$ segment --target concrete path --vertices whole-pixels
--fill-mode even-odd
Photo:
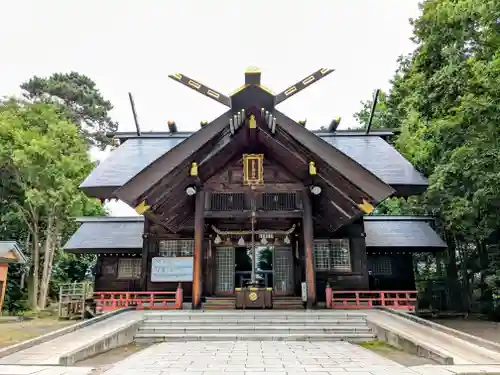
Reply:
[[[367,320],[382,324],[394,331],[410,337],[414,340],[434,349],[450,357],[452,357],[456,365],[464,365],[479,364],[483,365],[490,364],[500,364],[500,353],[492,351],[474,344],[455,337],[390,313],[378,310],[370,310],[365,312],[367,313]]]
[[[0,365],[0,375],[89,375],[95,369],[86,367],[70,367],[48,366],[33,366],[11,365]]]
[[[144,312],[128,311],[109,318],[78,330],[64,335],[46,342],[1,358],[0,359],[0,365],[2,364],[55,365],[59,364],[59,358],[64,355],[73,351],[101,337],[133,322],[142,319]]]

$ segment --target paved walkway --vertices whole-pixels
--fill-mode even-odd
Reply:
[[[117,315],[70,333],[64,335],[46,342],[1,358],[0,359],[0,364],[15,364],[38,365],[58,365],[60,357],[77,349],[121,327],[129,324],[133,321],[142,319],[143,312],[129,311]]]
[[[137,353],[117,363],[102,375],[280,375],[439,375],[500,373],[500,366],[440,366],[430,365],[411,367],[403,366],[358,346],[344,342],[323,342],[319,343],[278,341],[274,342],[252,342],[235,341],[231,342],[206,342],[164,343],[158,344]],[[0,375],[81,375],[102,374],[86,367],[40,366],[0,365]]]
[[[408,368],[363,348],[346,342],[289,342],[285,341],[267,342],[252,342],[236,341],[234,342],[209,342],[161,343],[137,353],[116,364],[113,368],[105,372],[104,375],[130,375],[134,374],[163,375],[299,375],[439,375],[449,375],[475,371],[479,368],[452,366],[448,369],[444,366],[422,366]],[[500,373],[500,365],[495,370]]]
[[[89,375],[95,369],[84,367],[74,367],[52,366],[39,366],[5,365],[0,365],[0,375]]]

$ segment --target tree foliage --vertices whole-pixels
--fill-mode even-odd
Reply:
[[[90,145],[101,147],[103,150],[109,143],[109,139],[105,134],[117,131],[117,123],[112,120],[109,113],[113,108],[112,104],[108,101],[104,99],[93,80],[86,76],[76,72],[72,72],[67,74],[56,73],[48,77],[39,77],[35,76],[25,83],[21,84],[21,87],[24,91],[24,96],[31,101],[36,101],[55,104],[67,116],[69,121],[77,125],[79,131],[85,138]]]
[[[500,292],[500,217],[498,213],[500,206],[500,126],[500,0],[427,0],[421,4],[422,14],[418,19],[412,21],[415,52],[399,59],[399,67],[393,79],[390,91],[382,96],[374,120],[374,127],[392,127],[401,130],[394,145],[422,172],[429,178],[429,189],[423,196],[404,201],[391,199],[378,208],[379,213],[414,213],[416,209],[437,217],[437,225],[450,246],[446,256],[448,276],[460,280],[465,291],[467,308],[471,308],[473,296],[479,293],[479,301],[492,305],[492,296]],[[361,122],[366,117],[370,102],[364,102],[357,117]]]
[[[74,227],[71,217],[84,215],[89,211],[102,213],[102,209],[96,203],[85,196],[78,188],[79,184],[90,172],[93,166],[89,158],[87,146],[83,138],[79,135],[77,127],[61,114],[60,109],[56,105],[45,103],[30,103],[12,99],[0,104],[0,164],[2,168],[1,200],[3,204],[1,212],[2,225],[1,230],[1,237],[11,240],[15,239],[23,246],[30,259],[30,268],[27,280],[30,292],[29,304],[35,308],[43,309],[46,305],[50,290],[50,282],[54,266],[61,267],[60,257],[70,262],[75,260],[73,256],[60,254],[62,243],[67,240],[69,231]],[[72,267],[88,267],[88,259],[82,263],[74,262]],[[13,299],[13,295],[9,295],[8,302]]]

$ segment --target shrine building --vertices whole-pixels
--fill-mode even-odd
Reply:
[[[168,122],[169,132],[141,132],[113,134],[117,146],[80,185],[85,193],[102,201],[119,199],[135,209],[139,217],[79,217],[80,227],[65,245],[65,250],[74,253],[98,254],[94,291],[175,291],[181,282],[185,300],[197,309],[209,300],[234,298],[236,291],[250,284],[268,288],[276,298],[304,298],[310,306],[324,300],[327,282],[334,290],[415,290],[413,254],[417,252],[438,252],[447,246],[433,229],[431,217],[372,216],[378,204],[389,197],[406,197],[424,192],[428,181],[390,144],[395,132],[382,130],[337,131],[339,120],[334,120],[322,131],[310,131],[304,122],[296,122],[278,110],[276,106],[331,73],[330,69],[321,69],[276,95],[262,85],[260,71],[252,69],[245,72],[245,84],[228,97],[182,74],[171,75],[172,79],[228,107],[227,111],[211,122],[201,122],[199,131],[190,133],[178,131],[175,122]]]

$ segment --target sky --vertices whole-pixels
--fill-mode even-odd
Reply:
[[[262,84],[277,93],[321,68],[333,68],[335,72],[282,104],[279,109],[296,120],[307,119],[307,127],[312,129],[328,125],[333,117],[342,116],[341,128],[356,126],[353,113],[360,109],[360,101],[370,99],[376,88],[388,89],[397,64],[397,57],[412,51],[410,18],[419,17],[418,0],[266,0],[239,1],[235,0],[140,0],[72,0],[0,0],[0,96],[20,94],[19,85],[34,75],[47,76],[53,73],[75,71],[86,75],[94,80],[105,98],[113,103],[112,118],[119,122],[119,131],[135,131],[127,94],[132,91],[142,131],[167,131],[167,120],[174,120],[179,130],[197,130],[201,120],[211,121],[225,110],[224,106],[185,87],[168,78],[168,74],[182,73],[227,95],[243,84],[245,67],[256,66],[262,70]],[[121,202],[107,205],[113,215],[132,215],[136,212]],[[101,153],[96,156],[103,160],[108,154]]]

